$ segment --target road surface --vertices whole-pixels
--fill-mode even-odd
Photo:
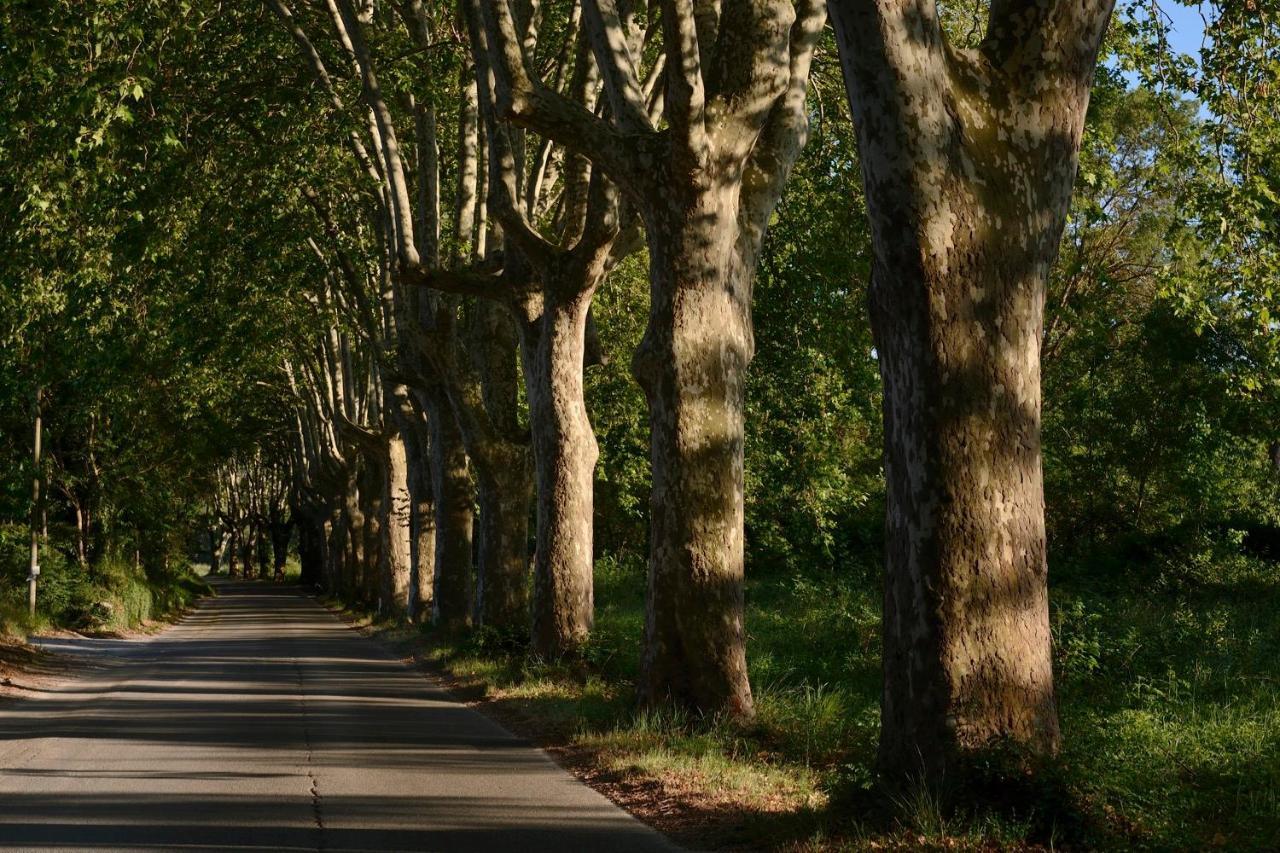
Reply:
[[[0,850],[90,850],[557,851],[671,851],[677,848],[551,762],[545,754],[473,710],[351,629],[296,589],[226,584],[187,618],[152,639],[65,641],[102,659],[90,674],[20,700],[0,703]]]

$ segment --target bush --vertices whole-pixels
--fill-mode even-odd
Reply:
[[[42,550],[36,616],[33,620],[27,613],[26,595],[29,566],[29,531],[24,525],[0,525],[0,632],[13,636],[23,636],[48,627],[88,630],[125,630],[177,611],[211,590],[205,582],[185,570],[157,569],[147,572],[130,561],[109,555],[92,567],[81,567],[53,546]]]

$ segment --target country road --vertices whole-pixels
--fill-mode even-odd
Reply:
[[[90,673],[28,698],[0,704],[0,850],[188,850],[673,851],[676,847],[556,766],[545,754],[452,697],[294,589],[226,584],[186,619],[148,641],[74,641],[102,661]]]

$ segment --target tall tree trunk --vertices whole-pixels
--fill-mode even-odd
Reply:
[[[436,530],[435,505],[431,482],[430,445],[427,435],[427,423],[412,405],[406,417],[405,446],[407,460],[410,507],[410,524],[411,570],[408,602],[410,620],[417,621],[429,617],[433,609],[434,597]]]
[[[743,614],[743,386],[752,351],[750,299],[756,256],[774,206],[807,133],[806,95],[810,61],[826,17],[820,0],[762,0],[732,6],[664,4],[662,27],[666,56],[663,122],[655,120],[629,40],[641,37],[613,4],[583,0],[583,24],[610,103],[607,118],[576,107],[529,73],[533,67],[509,3],[483,4],[499,113],[585,154],[618,185],[644,217],[650,248],[651,295],[648,325],[634,367],[649,404],[653,479],[647,619],[638,692],[645,702],[672,699],[697,711],[749,716],[753,709],[745,661]]]
[[[300,583],[308,587],[323,584],[325,572],[324,566],[325,558],[323,512],[309,508],[304,510],[299,504],[291,512],[298,530],[298,548],[300,567]]]
[[[480,529],[477,567],[475,620],[478,624],[500,629],[521,630],[528,624],[528,526],[530,501],[532,497],[532,480],[528,467],[528,456],[521,447],[517,453],[501,453],[507,448],[491,448],[485,453],[489,464],[477,466],[477,498],[480,514]]]
[[[647,219],[651,256],[651,318],[632,366],[649,405],[652,475],[650,552],[644,650],[638,687],[642,701],[655,704],[671,698],[687,706],[748,717],[754,709],[745,660],[743,527],[745,376],[754,349],[749,315],[750,281],[738,257],[737,198],[727,191],[711,189],[693,199],[674,201],[668,215]]]
[[[215,525],[209,531],[211,548],[210,575],[216,575],[221,568],[222,559],[227,543],[227,535],[219,526]],[[79,539],[83,539],[83,534],[80,530],[83,517],[81,509],[77,506],[76,511]]]
[[[74,510],[76,522],[76,557],[78,566],[83,569],[87,569],[89,565],[89,546],[90,536],[88,511],[78,500],[74,505]],[[215,546],[220,557],[222,543],[220,539]],[[221,533],[215,530],[211,535],[220,537]],[[212,571],[216,572],[218,567],[216,559]]]
[[[258,578],[264,580],[270,578],[271,552],[265,523],[259,521],[255,527],[255,546],[258,565]]]
[[[524,631],[528,630],[528,518],[533,486],[531,456],[518,419],[519,373],[517,360],[518,338],[513,319],[504,308],[484,300],[471,305],[465,352],[453,361],[457,365],[468,362],[464,375],[459,375],[451,391],[451,400],[469,456],[475,466],[480,525],[477,550],[475,615],[476,623],[501,630]]]
[[[343,567],[347,552],[345,510],[341,503],[336,503],[324,523],[325,561],[325,590],[330,596],[342,594],[345,573]]]
[[[281,508],[277,506],[272,509],[270,519],[270,531],[273,559],[273,578],[282,580],[287,560],[288,550],[293,528],[296,518],[292,516],[286,519]]]
[[[252,524],[248,525],[241,538],[241,554],[240,552],[242,578],[246,580],[252,578],[254,570],[254,547],[256,540],[255,534]],[[135,562],[141,562],[139,557]]]
[[[1097,50],[1111,10],[1111,0],[992,4],[988,34],[978,52],[955,51],[947,45],[932,4],[866,4],[837,0],[831,6],[858,138],[875,253],[870,290],[871,317],[883,384],[887,494],[882,721],[879,764],[890,784],[958,782],[969,759],[996,744],[1011,744],[1034,754],[1052,753],[1060,740],[1052,677],[1040,436],[1040,353],[1046,276],[1056,255],[1066,217]]]
[[[229,529],[229,542],[227,550],[228,568],[228,578],[235,579],[237,572],[240,550],[240,533],[238,524],[233,523]]]
[[[376,608],[379,598],[381,579],[389,573],[387,551],[384,545],[383,538],[387,467],[384,459],[377,464],[367,464],[362,478],[360,490],[364,522],[362,533],[364,544],[364,559],[358,568],[360,572],[359,585],[359,597],[363,603]]]
[[[460,432],[443,389],[433,385],[420,398],[429,421],[432,487],[435,503],[435,544],[433,602],[433,623],[450,630],[464,627],[470,623],[472,571],[473,491],[468,463]]]
[[[593,624],[593,486],[598,447],[585,404],[583,370],[587,313],[594,288],[561,302],[544,286],[545,298],[541,316],[532,324],[522,324],[526,380],[536,479],[536,536],[531,649],[537,654],[552,659],[574,651],[588,638]]]
[[[338,565],[339,573],[335,592],[345,600],[354,601],[358,592],[358,572],[365,563],[364,530],[364,514],[361,503],[358,482],[358,472],[353,468],[348,470],[346,488],[343,496],[342,545],[342,559]]]
[[[387,494],[383,497],[386,505],[384,527],[387,572],[384,577],[380,610],[395,618],[403,618],[408,614],[411,573],[411,500],[406,442],[401,429],[393,429],[388,440]]]

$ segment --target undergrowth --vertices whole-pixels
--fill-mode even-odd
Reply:
[[[173,562],[182,568],[148,570],[118,556],[107,556],[90,566],[80,566],[56,548],[42,549],[36,615],[28,613],[27,594],[29,543],[26,527],[0,524],[0,633],[17,639],[54,628],[96,632],[111,632],[132,629],[179,611],[211,590],[205,582],[187,569],[179,559]]]
[[[691,717],[671,709],[636,709],[632,689],[643,622],[643,566],[640,560],[605,557],[596,566],[597,629],[578,660],[544,662],[523,655],[519,639],[480,632],[458,639],[427,633],[429,655],[463,681],[484,687],[490,702],[533,719],[555,739],[595,753],[595,763],[622,779],[656,779],[699,811],[725,818],[734,827],[708,843],[801,849],[943,848],[1280,850],[1280,587],[1280,571],[1269,561],[1246,555],[1229,540],[1188,544],[1140,566],[1115,558],[1077,558],[1051,572],[1056,670],[1064,750],[1024,795],[969,798],[970,806],[943,801],[929,791],[886,797],[874,784],[873,769],[879,722],[879,592],[873,573],[864,566],[818,576],[757,576],[747,583],[748,658],[757,711],[752,724]]]

